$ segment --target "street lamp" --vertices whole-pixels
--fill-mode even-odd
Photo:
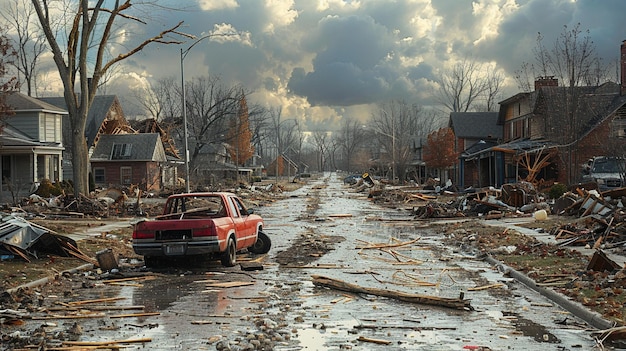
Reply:
[[[186,103],[185,79],[184,70],[184,60],[192,48],[201,41],[207,38],[214,36],[214,34],[210,34],[201,37],[194,41],[187,49],[183,50],[183,48],[180,49],[180,60],[181,76],[182,98],[182,109],[184,129],[184,147],[185,157],[184,161],[185,165],[185,181],[186,193],[190,193],[190,180],[189,163],[190,159],[189,155],[188,134]]]

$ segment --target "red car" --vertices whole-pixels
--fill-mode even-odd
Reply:
[[[256,254],[264,254],[270,250],[271,242],[268,236],[263,233],[263,219],[245,207],[241,199],[232,193],[222,192],[213,193],[188,193],[172,195],[166,201],[163,214],[151,220],[141,221],[135,224],[133,234],[133,248],[136,253],[144,256],[144,260],[147,266],[156,264],[160,258],[168,257],[197,256],[208,256],[212,258],[219,258],[223,266],[235,266],[237,252],[244,249]]]

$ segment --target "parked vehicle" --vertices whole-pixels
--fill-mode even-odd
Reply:
[[[598,184],[598,188],[602,191],[623,187],[624,185],[624,175],[626,171],[626,163],[624,158],[604,156],[599,156],[590,159],[587,165],[583,171],[583,181],[593,181]]]
[[[344,178],[343,182],[345,183],[343,184],[348,184],[352,185],[356,184],[359,180],[360,179],[362,179],[362,176],[359,174],[353,174]]]
[[[163,214],[152,219],[141,221],[135,224],[133,234],[133,248],[136,254],[143,255],[147,266],[155,265],[161,259],[167,257],[171,258],[187,256],[196,256],[220,259],[223,266],[234,266],[236,262],[236,255],[238,251],[245,249],[253,253],[260,254],[266,253],[270,250],[271,242],[268,236],[263,233],[263,219],[258,215],[254,214],[252,210],[245,207],[241,199],[234,194],[225,192],[214,193],[189,193],[172,195],[166,201]]]

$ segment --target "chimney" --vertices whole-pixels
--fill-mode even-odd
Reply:
[[[558,86],[558,79],[554,78],[554,76],[541,76],[535,79],[535,91],[539,90],[541,87],[554,86]]]
[[[621,45],[620,69],[621,91],[621,95],[625,95],[626,93],[626,40],[624,40]]]

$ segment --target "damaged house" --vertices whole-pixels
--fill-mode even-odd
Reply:
[[[91,106],[87,117],[85,129],[85,136],[89,152],[91,153],[98,142],[101,135],[108,134],[131,133],[135,132],[126,119],[123,110],[119,101],[115,95],[96,95]],[[65,148],[63,155],[63,179],[70,180],[73,178],[73,171],[71,150],[71,146],[73,141],[71,137],[71,126],[69,120],[69,116],[66,116],[63,120],[62,138]],[[64,97],[45,97],[38,99],[63,110],[66,111],[66,103]]]
[[[622,85],[608,82],[598,86],[559,86],[558,80],[553,77],[541,77],[536,80],[534,91],[519,93],[501,102],[497,123],[503,129],[502,142],[497,145],[481,145],[485,147],[465,148],[460,157],[464,174],[472,173],[471,165],[490,173],[489,177],[463,178],[472,184],[465,185],[498,186],[523,180],[540,186],[547,187],[556,182],[574,184],[581,181],[582,167],[591,157],[605,155],[613,156],[622,155],[626,144],[626,94],[626,43],[621,46]]]

